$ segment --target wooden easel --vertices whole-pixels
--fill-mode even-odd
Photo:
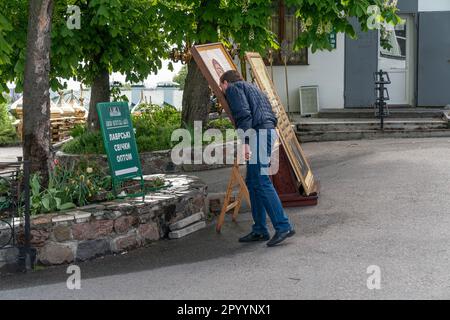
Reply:
[[[241,206],[243,196],[250,207],[250,198],[248,190],[245,182],[240,172],[238,163],[236,159],[235,159],[227,189],[223,204],[216,226],[216,232],[219,233],[221,232],[221,228],[224,222],[225,216],[228,211],[234,209],[232,217],[232,221],[235,222]],[[237,198],[234,202],[231,202],[234,187],[239,186]]]

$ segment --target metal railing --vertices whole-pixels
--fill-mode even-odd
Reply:
[[[30,161],[23,161],[20,157],[17,162],[0,162],[0,251],[14,247],[18,248],[19,254],[17,261],[20,270],[25,271],[32,268],[34,261],[30,243],[31,239],[30,226]]]

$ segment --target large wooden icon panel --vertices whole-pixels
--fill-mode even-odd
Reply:
[[[222,74],[229,70],[237,70],[235,65],[230,56],[221,43],[213,43],[211,44],[199,45],[191,47],[191,53],[198,67],[207,81],[213,92],[230,119],[234,124],[234,121],[224,94],[220,88],[220,78]],[[232,220],[235,222],[241,206],[243,197],[247,202],[250,208],[250,202],[249,193],[243,177],[241,176],[237,159],[235,159],[220,215],[217,220],[216,231],[220,233],[224,222],[226,213],[233,209]],[[233,190],[235,187],[239,187],[237,198],[232,202]]]
[[[220,78],[222,74],[229,70],[237,70],[236,66],[228,53],[222,43],[211,43],[213,44],[196,45],[191,48],[191,54],[208,83],[220,104],[226,112],[232,122],[234,121],[224,94],[220,88]]]
[[[316,191],[314,176],[308,161],[306,158],[285,110],[271,80],[263,60],[259,53],[247,52],[245,57],[251,69],[251,71],[258,86],[268,97],[272,106],[272,108],[278,119],[277,130],[282,144],[287,157],[295,174],[298,183],[302,185],[306,195],[308,196]]]

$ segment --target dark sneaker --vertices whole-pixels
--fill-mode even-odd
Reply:
[[[275,234],[270,241],[266,242],[268,247],[272,247],[277,245],[286,239],[286,238],[291,237],[295,234],[295,230],[293,229],[289,230],[291,231],[281,232],[283,233],[276,232]]]
[[[255,233],[256,232],[252,232],[247,235],[243,237],[239,238],[239,242],[243,242],[244,243],[249,242],[262,241],[266,241],[270,239],[270,237],[268,234],[264,235]]]

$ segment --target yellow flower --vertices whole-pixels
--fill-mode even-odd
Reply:
[[[89,167],[88,167],[86,171],[86,172],[90,174],[91,173],[93,172],[93,168]]]

